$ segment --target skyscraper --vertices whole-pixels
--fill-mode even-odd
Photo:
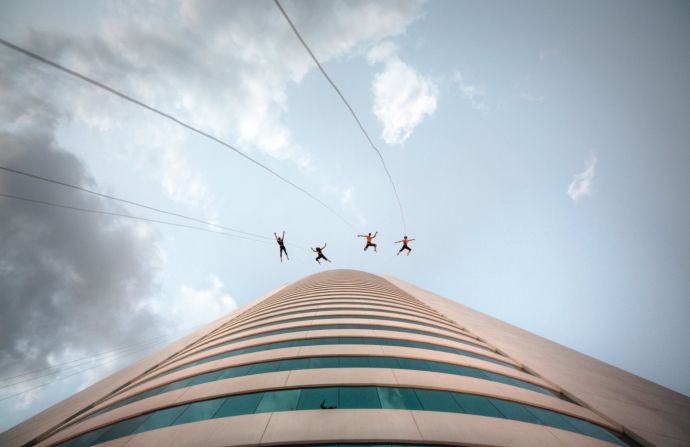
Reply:
[[[338,270],[313,275],[273,292],[85,390],[0,435],[0,445],[81,446],[210,446],[375,444],[525,446],[690,445],[690,398],[393,278],[384,278],[363,272]]]

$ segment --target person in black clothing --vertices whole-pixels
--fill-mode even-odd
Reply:
[[[284,252],[287,259],[289,261],[289,257],[284,244],[285,231],[283,231],[282,236],[283,237],[278,237],[276,233],[274,231],[274,235],[278,244],[280,248],[280,257],[281,263],[283,260],[283,254]]]
[[[326,248],[327,244],[326,242],[323,247],[320,247],[312,248],[312,251],[318,254],[318,255],[315,260],[320,264],[320,259],[322,259],[330,263],[331,261],[324,255],[322,251]]]

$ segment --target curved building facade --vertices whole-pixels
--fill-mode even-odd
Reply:
[[[493,344],[498,328],[478,321],[466,308],[398,281],[356,271],[336,270],[310,276],[268,295],[80,393],[1,435],[0,444],[72,447],[93,446],[177,446],[344,445],[564,446],[653,445],[640,426],[628,426],[615,415],[607,414],[560,385],[556,377],[539,375],[543,360],[526,365],[507,353],[529,351],[529,342],[511,335],[512,326],[501,332],[510,348]],[[493,337],[465,325],[464,318]]]

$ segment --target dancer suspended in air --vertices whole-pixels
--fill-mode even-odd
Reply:
[[[284,253],[288,261],[289,257],[284,244],[285,231],[283,231],[282,236],[283,237],[278,237],[276,233],[274,231],[274,235],[278,244],[280,248],[280,257],[281,263],[283,260],[283,253]]]
[[[375,252],[377,252],[377,244],[373,243],[372,240],[377,236],[378,232],[377,232],[372,236],[371,232],[367,234],[369,235],[358,235],[358,237],[362,237],[366,238],[366,244],[364,248],[365,252],[370,246],[373,247]]]
[[[408,257],[411,252],[411,248],[408,246],[408,242],[416,240],[414,239],[408,239],[406,235],[405,235],[403,239],[399,241],[394,242],[397,243],[401,243],[403,244],[401,248],[398,252],[396,256],[398,256],[404,250],[408,250],[407,255]]]
[[[325,242],[323,247],[319,247],[313,248],[311,250],[319,255],[314,259],[320,264],[320,260],[322,259],[330,263],[331,261],[324,255],[322,251],[326,248],[327,244]]]

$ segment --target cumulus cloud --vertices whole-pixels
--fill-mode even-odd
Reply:
[[[161,14],[158,2],[143,3],[135,18],[128,15],[109,19],[96,34],[81,35],[53,32],[34,32],[29,42],[30,47],[49,57],[68,62],[72,66],[159,106],[223,138],[229,138],[248,151],[260,151],[278,159],[292,161],[303,167],[311,163],[311,156],[296,143],[284,120],[287,107],[286,86],[291,82],[299,82],[314,65],[273,3],[268,1],[227,2],[223,1],[185,1],[176,9]],[[420,1],[384,2],[353,1],[346,4],[335,2],[286,3],[286,7],[322,62],[347,54],[366,44],[399,33],[420,14]],[[80,97],[78,107],[93,125],[101,128],[113,126],[108,111]]]
[[[379,121],[383,126],[382,136],[387,144],[402,144],[409,138],[413,131],[427,116],[431,116],[436,110],[439,94],[439,89],[436,83],[429,77],[421,74],[398,57],[395,46],[390,42],[384,42],[369,50],[367,57],[370,64],[383,63],[384,67],[383,71],[377,73],[372,83],[372,89],[374,96],[374,103],[373,110]]]
[[[225,291],[225,285],[216,274],[211,274],[208,278],[209,285],[205,288],[197,288],[187,285],[183,285],[178,292],[177,296],[170,309],[169,318],[173,319],[173,323],[194,325],[206,323],[221,317],[234,310],[238,307],[234,298]]]
[[[26,393],[1,404],[8,415],[0,423],[3,429],[38,399],[42,399],[46,391],[42,386],[57,382],[63,387],[68,382],[55,380],[58,373],[75,376],[69,382],[73,390],[132,357],[105,355],[88,364],[74,361],[126,346],[137,345],[162,335],[162,318],[151,308],[152,298],[160,292],[158,278],[163,262],[163,253],[156,240],[156,236],[148,226],[111,216],[84,214],[0,197],[0,369],[3,373],[2,398],[21,392]],[[92,189],[100,189],[82,161],[59,144],[56,138],[60,125],[74,116],[74,111],[58,100],[68,89],[49,87],[45,81],[46,73],[25,58],[9,52],[0,52],[0,67],[13,67],[0,80],[0,165],[35,173]],[[0,193],[74,206],[122,213],[124,209],[110,202],[6,172],[0,172]],[[87,366],[91,369],[84,375],[73,375]],[[19,374],[23,374],[19,380],[5,380]],[[26,374],[41,369],[42,375]],[[142,352],[129,350],[128,355]]]
[[[136,2],[136,10],[110,5],[109,17],[87,17],[78,30],[34,29],[11,37],[16,43],[125,92],[248,150],[306,167],[313,163],[309,152],[300,147],[284,121],[288,110],[287,88],[315,68],[272,1],[225,2],[208,0],[174,3]],[[161,311],[160,280],[165,270],[165,257],[150,227],[111,217],[73,214],[74,212],[0,199],[0,370],[8,374],[57,365],[65,361],[157,336],[176,313],[203,323],[233,309],[236,304],[218,277],[212,275],[207,286],[184,285],[167,303],[172,309]],[[0,52],[0,163],[100,190],[74,148],[61,145],[55,137],[71,126],[126,137],[112,157],[121,157],[129,167],[147,174],[171,200],[191,204],[204,203],[211,194],[202,174],[182,148],[191,137],[186,131],[97,89],[7,50]],[[285,6],[322,62],[357,53],[375,42],[400,33],[420,15],[420,1],[346,2],[285,2]],[[0,191],[83,207],[119,211],[123,209],[103,201],[0,172]]]
[[[574,175],[572,182],[568,186],[567,193],[570,198],[575,201],[584,196],[590,194],[593,180],[595,175],[595,170],[598,159],[595,156],[591,156],[589,160],[586,163],[584,171]]]
[[[53,365],[55,360],[72,358],[157,335],[159,318],[146,304],[158,290],[156,276],[161,264],[161,255],[154,236],[147,227],[108,216],[83,214],[0,198],[0,332],[0,370],[9,374]],[[50,132],[37,132],[31,134],[0,132],[0,164],[47,175],[90,188],[97,188],[79,160],[56,145]],[[122,212],[119,208],[100,199],[47,185],[9,173],[0,174],[0,192],[74,206]]]
[[[454,73],[451,79],[458,87],[463,96],[468,100],[471,107],[476,110],[483,112],[487,112],[489,108],[486,102],[487,91],[479,85],[470,83],[466,81],[461,72],[458,71]]]

